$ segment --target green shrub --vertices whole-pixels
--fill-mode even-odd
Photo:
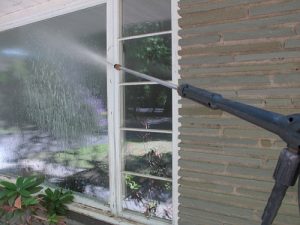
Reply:
[[[31,176],[29,177],[18,177],[15,183],[4,181],[0,181],[0,222],[5,224],[16,225],[51,225],[49,224],[65,225],[64,218],[67,211],[66,204],[73,202],[73,194],[69,191],[64,192],[61,190],[54,190],[46,189],[45,194],[37,194],[44,188],[40,186],[44,181],[44,177]]]

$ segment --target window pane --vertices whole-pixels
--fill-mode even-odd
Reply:
[[[173,219],[172,218],[172,183],[167,181],[156,180],[143,177],[126,174],[124,177],[125,188],[124,189],[123,208],[126,209],[143,213],[147,217],[151,217],[153,216],[169,220]]]
[[[171,35],[158,35],[160,36],[155,36],[143,38],[128,40],[123,42],[123,47],[124,63],[125,67],[165,80],[171,80],[172,76],[171,71],[172,62],[171,64]],[[140,81],[145,81],[144,79],[138,78],[133,76],[127,73],[125,77],[125,82]]]
[[[122,0],[123,4],[122,6],[123,12],[123,16],[122,20],[123,24],[123,36],[128,36],[156,32],[170,30],[171,28],[171,0]]]
[[[165,177],[172,177],[172,134],[154,133],[150,132],[126,131],[124,135],[125,137],[124,146],[125,168],[126,171],[147,174],[154,176]]]
[[[95,57],[106,52],[106,6],[103,5],[88,9],[0,33],[0,166],[1,173],[8,173],[17,175],[44,174],[48,182],[92,196],[97,196],[99,200],[107,201],[109,191],[108,170],[107,105],[106,82],[106,69],[101,67]]]
[[[124,123],[125,127],[130,128],[155,129],[172,130],[172,94],[171,90],[160,85],[135,85],[133,86],[125,86],[125,119]]]

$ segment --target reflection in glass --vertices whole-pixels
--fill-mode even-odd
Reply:
[[[163,80],[172,80],[171,67],[171,34],[166,35],[162,35],[136,39],[127,40],[123,42],[124,66],[139,72],[145,73]],[[125,82],[140,81],[146,81],[143,79],[135,77],[130,74],[125,74]]]
[[[149,132],[129,131],[125,131],[124,149],[125,165],[125,170],[127,171],[145,174],[149,174],[155,176],[172,178],[172,155],[171,151],[172,147],[172,134],[155,133]]]
[[[143,213],[147,217],[151,217],[153,216],[169,220],[173,219],[172,218],[172,183],[168,181],[156,180],[134,175],[126,174],[124,178],[125,187],[123,201],[123,208],[126,209]]]
[[[125,123],[125,127],[130,128],[155,129],[172,130],[172,94],[171,90],[160,85],[134,85],[132,86],[125,86]]]
[[[128,36],[162,31],[171,30],[171,0],[122,0],[122,11],[123,19],[122,17],[123,27],[123,36]]]
[[[23,175],[44,174],[50,183],[92,196],[107,202],[109,193],[108,164],[107,111],[106,78],[106,68],[99,66],[99,60],[101,53],[106,53],[106,7],[103,5],[88,9],[0,33],[0,172],[6,174]]]

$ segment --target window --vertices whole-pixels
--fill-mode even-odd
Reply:
[[[45,175],[49,184],[60,186],[99,200],[108,205],[109,200],[108,143],[106,68],[100,66],[96,59],[92,59],[96,55],[106,55],[106,4],[28,25],[0,33],[0,56],[1,60],[0,77],[0,148],[1,162],[0,169],[2,174],[22,175],[39,174]]]
[[[46,175],[47,185],[61,187],[73,190],[76,194],[76,201],[88,207],[109,210],[117,216],[138,221],[147,224],[169,224],[177,217],[173,214],[174,166],[178,163],[173,161],[174,137],[178,137],[174,131],[174,97],[171,90],[160,85],[120,72],[121,76],[115,77],[117,71],[101,62],[106,58],[113,63],[119,63],[131,69],[148,74],[167,81],[172,81],[174,64],[172,48],[173,39],[171,27],[171,0],[99,0],[99,5],[6,31],[0,33],[0,174],[16,176],[38,174]]]
[[[121,84],[121,101],[122,105],[121,126],[121,150],[123,158],[122,177],[123,181],[122,204],[124,212],[133,211],[141,213],[148,217],[154,217],[166,220],[172,220],[172,91],[162,86],[134,77],[129,74],[124,74]],[[122,50],[122,65],[128,68],[151,75],[164,80],[172,80],[172,59],[171,10],[171,1],[167,0],[122,0],[122,32],[123,38],[119,39]]]

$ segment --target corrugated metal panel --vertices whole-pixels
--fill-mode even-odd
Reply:
[[[271,0],[267,1],[259,0],[202,0],[181,0],[179,4],[180,24],[180,67],[181,83],[188,83],[220,93],[229,98],[284,114],[300,113],[300,20],[300,0]],[[180,174],[179,224],[186,225],[251,225],[260,224],[260,220],[265,204],[273,185],[272,175],[280,151],[285,145],[278,137],[266,131],[223,112],[210,110],[188,100],[181,100],[180,119],[181,124],[180,133]],[[274,224],[283,225],[300,225],[300,220],[297,201],[297,191],[296,186],[289,190]]]

